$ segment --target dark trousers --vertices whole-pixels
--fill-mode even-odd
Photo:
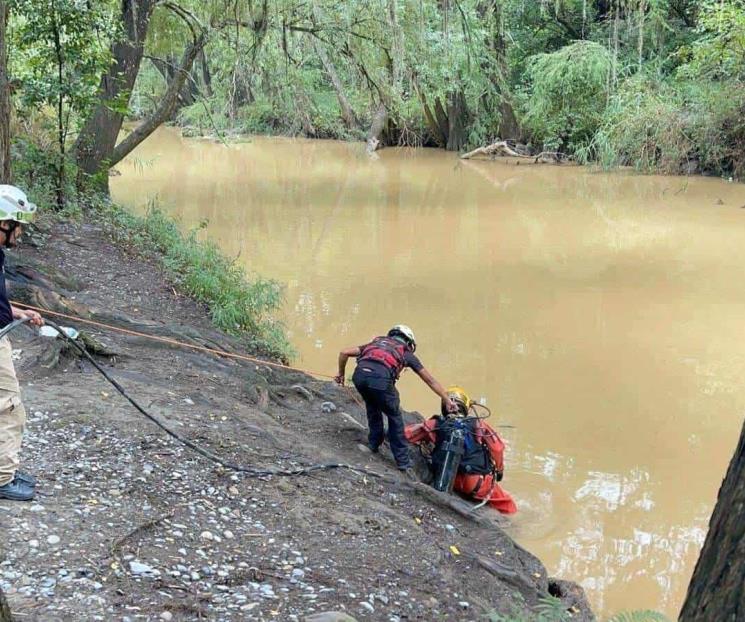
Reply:
[[[393,456],[399,469],[405,469],[410,467],[410,461],[408,453],[408,444],[404,435],[404,424],[400,409],[400,400],[398,392],[391,378],[367,372],[358,365],[353,376],[353,383],[365,401],[369,432],[368,441],[371,448],[376,449],[382,444],[384,436],[383,413],[388,418],[388,438]]]

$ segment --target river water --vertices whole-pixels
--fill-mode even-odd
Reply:
[[[739,436],[745,398],[745,186],[713,179],[604,174],[578,168],[493,161],[459,161],[454,155],[434,150],[387,149],[371,160],[361,144],[265,138],[229,145],[181,138],[175,131],[162,129],[149,139],[120,167],[121,176],[112,178],[113,199],[139,211],[154,197],[187,228],[209,219],[205,234],[248,269],[287,283],[285,317],[301,366],[333,374],[341,347],[360,344],[396,323],[408,323],[416,331],[421,361],[442,383],[459,383],[491,408],[509,444],[504,484],[520,505],[510,530],[516,539],[543,560],[550,573],[582,583],[596,611],[604,616],[626,609],[651,608],[675,617],[683,599],[720,483]],[[428,415],[438,411],[438,399],[410,372],[400,380],[403,406]]]

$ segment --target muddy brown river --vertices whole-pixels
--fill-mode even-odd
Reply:
[[[496,161],[459,161],[455,155],[433,150],[387,149],[371,160],[360,144],[265,138],[229,145],[182,138],[174,130],[160,130],[140,147],[111,180],[114,199],[139,211],[154,197],[187,228],[209,219],[205,234],[250,270],[287,283],[285,317],[301,366],[333,374],[339,348],[364,342],[397,322],[410,324],[417,334],[422,362],[444,383],[459,383],[490,407],[509,444],[505,485],[520,507],[511,527],[514,537],[543,560],[551,573],[581,582],[602,617],[624,610],[650,608],[676,617],[706,531],[718,488],[737,441],[745,407],[745,186],[715,179],[658,177]],[[410,372],[400,382],[404,407],[432,415],[438,408],[437,398]]]

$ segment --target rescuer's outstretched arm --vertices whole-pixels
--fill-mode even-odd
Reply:
[[[334,379],[339,385],[344,385],[344,375],[347,362],[350,357],[356,357],[360,355],[361,351],[359,347],[351,347],[340,351],[338,359],[338,374]]]
[[[447,393],[442,385],[424,368],[423,368],[416,372],[419,376],[430,388],[434,392],[442,399],[446,406],[447,412],[454,412],[458,409],[453,401],[449,398]]]

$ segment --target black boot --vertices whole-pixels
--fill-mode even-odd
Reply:
[[[28,501],[34,499],[34,490],[31,486],[16,479],[3,486],[0,486],[0,499],[5,499],[21,501]]]
[[[35,477],[23,471],[17,470],[15,474],[15,481],[20,482],[29,486],[33,488],[36,486],[37,481]]]

